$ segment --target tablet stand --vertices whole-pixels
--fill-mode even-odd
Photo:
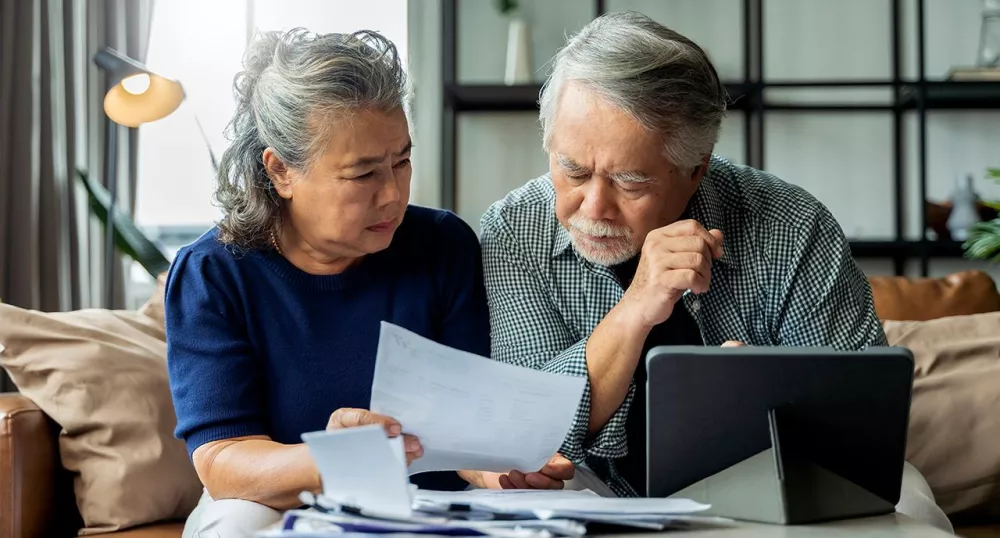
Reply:
[[[768,413],[771,447],[732,466],[675,493],[670,497],[687,498],[713,506],[706,514],[742,520],[779,524],[797,524],[887,514],[895,511],[894,505],[869,491],[811,461],[800,443],[795,442],[791,434],[790,422],[780,410],[771,409]],[[781,430],[784,423],[786,431]]]

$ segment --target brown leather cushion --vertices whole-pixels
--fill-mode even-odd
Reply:
[[[53,478],[56,463],[54,439],[50,436],[48,420],[44,413],[29,400],[15,394],[2,394],[0,398],[0,487],[10,488],[0,496],[0,536],[19,537],[44,536],[47,513],[53,503],[54,490],[45,478]]]
[[[1000,298],[995,281],[985,272],[977,270],[968,270],[949,275],[942,278],[912,278],[881,276],[869,277],[877,315],[883,320],[919,321],[935,319],[951,316],[966,315],[1000,311]]]
[[[58,428],[35,403],[18,393],[1,393],[0,398],[0,538],[74,537],[82,525],[72,490],[72,480],[58,462]]]

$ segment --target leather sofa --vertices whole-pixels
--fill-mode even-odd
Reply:
[[[60,465],[58,445],[59,428],[33,402],[15,393],[0,394],[0,538],[22,538],[74,536],[81,525],[73,494],[72,477]],[[955,315],[1000,311],[1000,299],[995,282],[984,272],[966,271],[938,279],[910,279],[898,277],[874,277],[870,279],[875,298],[876,309],[883,320],[926,320]],[[181,536],[183,522],[166,522],[112,534],[118,538],[176,538]],[[968,537],[1000,536],[1000,521],[979,521],[977,526],[964,526],[959,521],[956,530],[958,535]]]

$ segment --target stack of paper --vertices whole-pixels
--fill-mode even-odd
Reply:
[[[588,491],[515,491],[477,490],[451,493],[417,490],[409,483],[409,475],[437,470],[537,471],[557,452],[570,427],[586,382],[583,377],[562,376],[500,363],[443,346],[388,323],[382,325],[370,409],[398,420],[405,433],[418,436],[425,454],[407,468],[401,437],[389,439],[380,425],[303,434],[323,482],[323,494],[317,498],[304,494],[304,502],[313,509],[288,511],[281,529],[261,536],[325,536],[348,533],[402,533],[493,536],[504,538],[576,537],[586,533],[586,524],[597,522],[661,530],[679,518],[705,510],[709,507],[686,500],[605,498]]]
[[[411,510],[407,476],[423,472],[462,469],[505,472],[516,469],[527,472],[537,471],[557,452],[570,427],[584,388],[585,379],[548,373],[504,364],[444,346],[391,324],[382,324],[372,391],[371,410],[393,418],[402,424],[403,432],[419,437],[425,454],[406,468],[401,436],[390,440],[379,426],[306,433],[302,436],[319,468],[326,496],[338,502],[384,514],[408,516]]]
[[[323,483],[324,495],[338,505],[350,506],[396,517],[409,517],[412,511],[412,493],[406,469],[402,437],[389,439],[380,425],[374,425],[340,430],[307,433],[302,435],[315,461]]]
[[[661,529],[681,516],[694,514],[707,510],[710,506],[683,499],[657,498],[614,498],[602,497],[590,491],[493,490],[475,490],[463,492],[441,492],[418,490],[415,497],[415,508],[425,513],[438,513],[444,510],[467,510],[527,519],[551,520],[560,519],[590,522],[596,522]]]
[[[652,530],[660,530],[686,523],[688,517],[704,510],[709,506],[678,499],[621,499],[600,497],[588,491],[562,491],[480,490],[452,493],[417,490],[412,514],[406,518],[381,515],[337,505],[322,496],[307,503],[314,509],[289,511],[280,528],[260,535],[275,538],[279,537],[326,536],[347,533],[383,534],[396,533],[466,536],[494,536],[502,538],[547,538],[555,536],[577,538],[587,533],[588,525],[596,523]]]
[[[550,538],[555,536],[578,538],[586,534],[586,527],[582,523],[565,520],[477,520],[464,520],[450,519],[438,521],[421,521],[418,517],[408,521],[365,517],[339,512],[326,512],[315,510],[295,510],[285,513],[280,528],[257,533],[260,538],[290,538],[342,536],[353,533],[368,534],[398,534],[452,536],[491,536],[499,538]]]
[[[500,513],[566,513],[607,514],[637,516],[666,516],[692,513],[708,509],[706,505],[685,499],[665,498],[616,498],[602,497],[588,490],[580,491],[558,490],[503,490],[478,489],[461,492],[449,492],[416,490],[415,501],[419,507],[436,507],[460,505]]]

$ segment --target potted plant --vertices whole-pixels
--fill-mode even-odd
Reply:
[[[127,213],[117,206],[114,215],[114,235],[115,245],[118,250],[138,263],[155,279],[162,273],[169,269],[170,262],[157,245],[147,238]],[[91,211],[98,218],[102,225],[107,226],[111,196],[107,188],[92,179],[84,170],[76,169],[77,177],[86,190]]]
[[[168,270],[171,262],[155,243],[147,237],[128,214],[117,206],[114,213],[114,243],[118,251],[131,258],[141,266],[155,279]],[[93,180],[85,170],[77,169],[75,174],[86,190],[91,211],[96,216],[103,226],[107,226],[111,198],[109,190],[98,182]],[[218,174],[218,161],[199,120],[195,117],[195,121],[204,142],[214,171]]]
[[[982,259],[1000,263],[1000,216],[991,220],[975,224],[970,230],[969,239],[963,245],[967,258]],[[988,176],[1000,183],[1000,168],[988,169]],[[984,203],[993,209],[1000,210],[1000,201],[986,202]]]

